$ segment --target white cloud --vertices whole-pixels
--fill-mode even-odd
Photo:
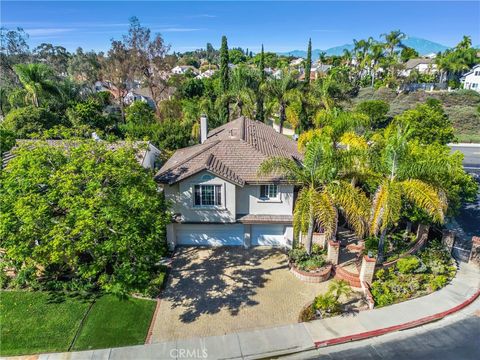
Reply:
[[[32,37],[42,37],[70,32],[76,30],[75,28],[31,28],[29,29],[24,29],[26,33],[27,33]]]

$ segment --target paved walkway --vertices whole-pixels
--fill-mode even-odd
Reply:
[[[289,271],[287,257],[280,249],[262,248],[244,249],[240,247],[220,248],[201,248],[187,247],[178,249],[174,257],[166,289],[162,293],[159,307],[153,323],[151,343],[197,337],[206,337],[296,323],[302,308],[319,294],[326,292],[328,282],[317,284],[305,283],[298,279]]]
[[[398,328],[400,325],[426,318],[432,319],[438,314],[454,310],[478,294],[480,287],[480,269],[469,264],[461,264],[457,275],[453,281],[443,289],[426,296],[383,308],[360,312],[356,315],[347,317],[339,317],[254,331],[233,333],[220,336],[187,339],[139,346],[71,353],[41,355],[38,359],[47,360],[76,359],[106,359],[110,360],[123,359],[200,359],[253,359],[264,358],[310,350],[341,338],[347,339],[359,334],[370,332],[381,333],[381,329],[392,327]]]

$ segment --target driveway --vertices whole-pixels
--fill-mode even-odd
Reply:
[[[310,284],[302,282],[289,272],[286,254],[279,249],[265,248],[244,249],[239,247],[203,248],[186,247],[178,249],[174,257],[172,268],[166,288],[161,297],[160,307],[154,320],[152,342],[162,341],[201,336],[213,336],[248,329],[262,328],[297,322],[300,310],[317,295],[325,291],[328,283]]]

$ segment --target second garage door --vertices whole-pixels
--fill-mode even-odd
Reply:
[[[239,246],[244,244],[244,228],[242,224],[210,225],[204,224],[200,225],[192,224],[184,224],[179,226],[176,231],[176,240],[178,245],[216,246]]]
[[[274,224],[264,225],[256,224],[252,226],[252,237],[251,235],[252,243],[251,241],[252,246],[284,246],[286,242],[285,239],[285,226],[280,224]]]

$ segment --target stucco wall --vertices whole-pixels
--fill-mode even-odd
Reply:
[[[171,186],[166,185],[164,189],[166,198],[172,201],[172,210],[176,213],[182,214],[182,221],[187,222],[206,222],[227,223],[236,221],[236,207],[235,203],[236,197],[235,185],[211,174],[210,172],[204,171]],[[205,208],[199,207],[194,207],[193,198],[193,186],[196,184],[201,184],[222,185],[222,206]],[[202,178],[207,174],[211,179]]]
[[[237,201],[236,208],[237,214],[257,214],[280,215],[291,215],[293,210],[293,185],[279,185],[278,190],[280,195],[278,200],[264,201],[260,199],[260,185],[246,185],[243,187],[236,187],[236,197]]]

